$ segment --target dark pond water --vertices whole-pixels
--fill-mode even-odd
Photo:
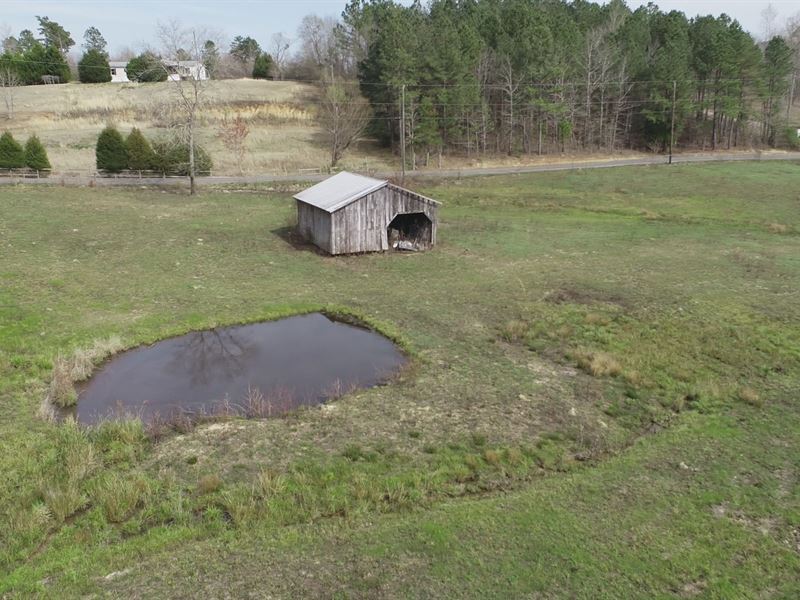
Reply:
[[[305,405],[314,405],[357,388],[366,388],[383,382],[407,362],[405,356],[389,339],[367,329],[335,321],[322,314],[314,313],[275,321],[195,332],[122,353],[105,364],[79,390],[76,419],[84,425],[126,414],[140,416],[145,422],[157,419],[171,420],[178,416],[198,417],[226,412],[256,417],[277,415]]]

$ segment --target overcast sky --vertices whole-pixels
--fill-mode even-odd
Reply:
[[[237,35],[248,35],[254,37],[266,48],[273,33],[283,32],[293,37],[303,16],[310,13],[338,17],[346,4],[346,0],[140,0],[133,2],[117,0],[0,0],[0,34],[17,34],[21,29],[36,29],[35,15],[47,16],[65,26],[79,45],[84,31],[90,24],[98,27],[108,42],[112,54],[125,47],[137,49],[154,42],[154,29],[157,22],[178,19],[186,25],[206,26],[216,28],[229,40]],[[763,35],[762,11],[770,3],[778,14],[779,23],[789,16],[800,11],[800,0],[662,0],[655,3],[665,10],[681,10],[691,17],[697,14],[717,14],[724,12],[739,20],[743,27],[758,37]],[[634,7],[647,3],[628,0],[629,6]]]

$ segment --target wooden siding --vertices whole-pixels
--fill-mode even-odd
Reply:
[[[390,184],[382,188],[366,195],[331,214],[301,201],[297,201],[298,221],[298,230],[302,236],[332,255],[382,251],[389,249],[388,226],[397,215],[404,214],[422,213],[431,221],[431,246],[435,245],[436,241],[438,220],[438,204],[423,196]]]
[[[326,211],[307,204],[301,201],[297,201],[297,210],[298,230],[301,236],[310,241],[325,251],[332,254],[331,239],[331,219],[332,215]]]
[[[424,197],[395,186],[390,185],[366,195],[332,214],[331,240],[332,254],[345,254],[389,250],[387,229],[393,218],[399,214],[424,213],[432,223],[431,232],[431,245],[435,245],[437,226],[437,205]]]

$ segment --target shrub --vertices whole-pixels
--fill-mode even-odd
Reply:
[[[39,171],[45,170],[49,170],[51,166],[46,150],[39,139],[36,135],[32,135],[25,144],[24,153],[25,164],[28,168]]]
[[[126,68],[127,76],[131,81],[146,82],[167,81],[167,73],[158,57],[151,53],[147,52],[131,59],[127,64]]]
[[[96,148],[96,161],[97,169],[108,172],[115,173],[119,172],[127,168],[128,162],[127,150],[123,137],[114,127],[108,126],[99,135]]]
[[[128,168],[132,170],[149,170],[154,167],[155,158],[153,150],[149,142],[138,128],[133,128],[125,141],[128,159]]]
[[[78,63],[78,72],[80,83],[103,83],[111,81],[111,73],[107,55],[103,52],[97,49],[90,49],[84,55]]]
[[[0,137],[0,168],[10,168],[8,169],[23,168],[25,165],[25,154],[22,147],[13,137],[10,132],[6,131]]]
[[[617,360],[609,354],[601,352],[595,353],[578,353],[577,358],[578,367],[596,377],[609,376],[614,377],[621,374],[622,370],[621,366]]]
[[[153,143],[153,148],[155,156],[154,167],[166,175],[181,175],[185,176],[189,174],[189,147],[188,143],[173,140]],[[199,145],[195,145],[195,166],[197,175],[210,173],[213,165],[210,155]]]
[[[255,79],[272,79],[272,72],[273,62],[271,56],[268,54],[262,53],[256,57],[253,68],[252,77]]]

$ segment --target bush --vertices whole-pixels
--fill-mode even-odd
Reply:
[[[28,168],[39,171],[52,169],[44,146],[36,135],[32,135],[26,142],[24,150],[24,156],[25,164]]]
[[[0,168],[15,169],[25,167],[25,154],[22,147],[13,137],[10,132],[6,131],[0,138]]]
[[[124,139],[117,129],[108,125],[99,135],[96,148],[96,161],[97,169],[108,172],[115,173],[119,172],[127,168],[128,164],[128,160],[127,151]]]
[[[262,53],[263,54],[258,55],[254,63],[252,75],[254,79],[272,79],[272,72],[273,62],[270,55]]]
[[[96,49],[89,49],[78,64],[78,72],[80,83],[103,83],[111,81],[111,74],[108,59],[105,53]]]
[[[189,147],[188,143],[176,141],[162,141],[154,144],[155,161],[154,165],[157,170],[166,175],[178,175],[187,176],[189,172]],[[208,174],[214,166],[209,154],[200,145],[195,145],[195,167],[196,175]]]
[[[153,150],[149,142],[138,128],[133,128],[125,141],[128,159],[128,168],[135,171],[149,170],[154,167],[155,158]]]
[[[126,68],[127,76],[131,81],[146,82],[167,81],[167,73],[158,57],[151,53],[146,52],[130,60],[127,64]]]

